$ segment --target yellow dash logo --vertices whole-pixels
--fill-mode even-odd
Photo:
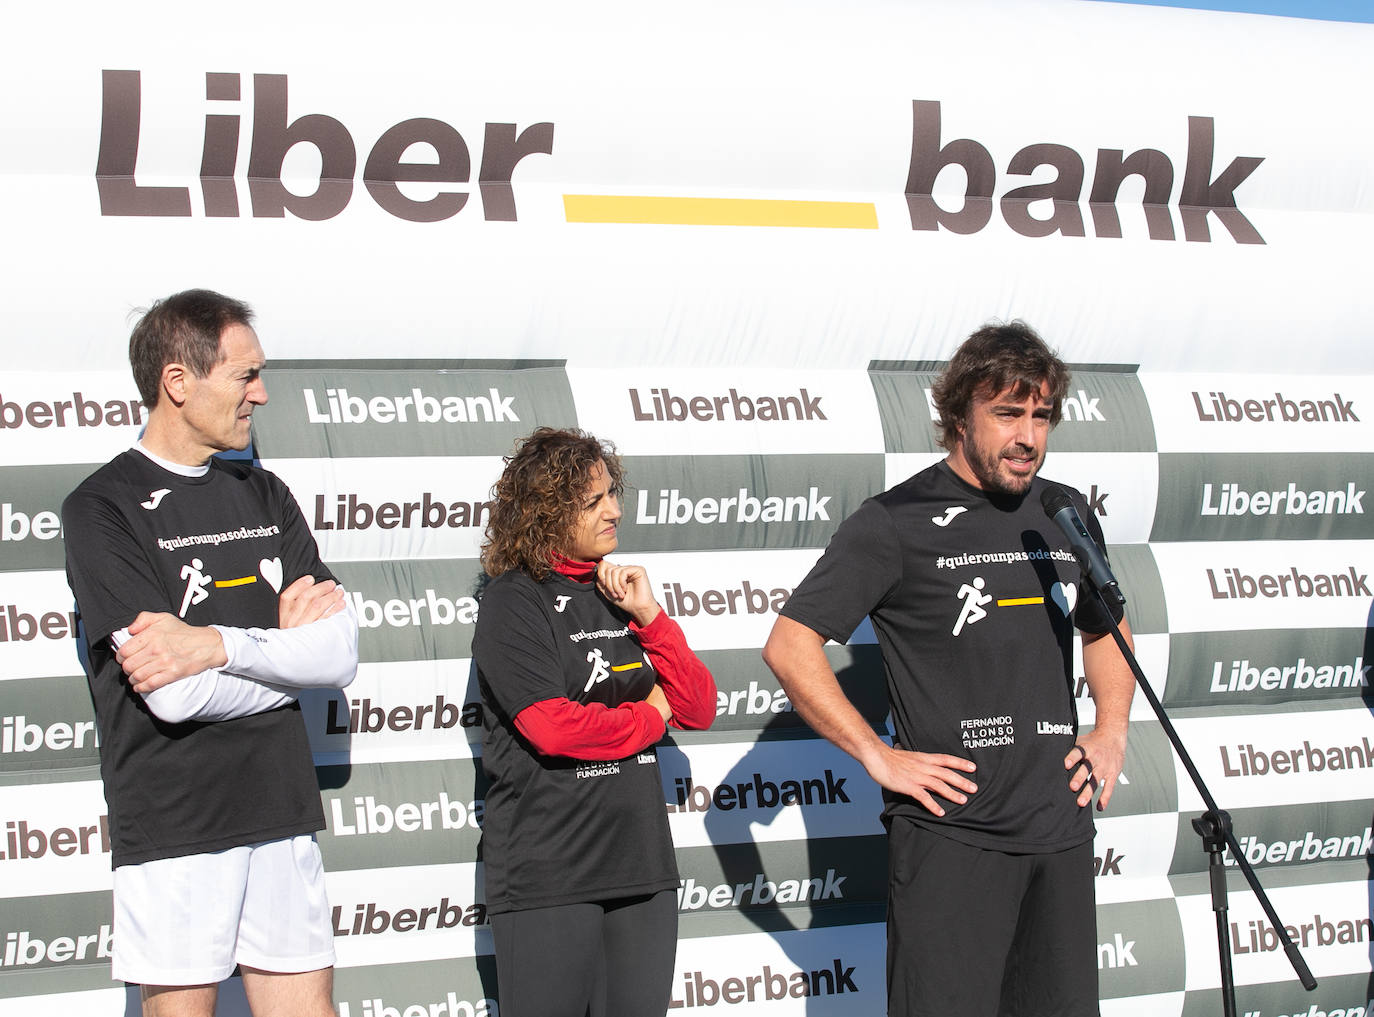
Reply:
[[[213,585],[217,588],[224,588],[235,587],[255,583],[258,577],[250,575],[242,578],[227,580],[215,581]]]
[[[612,666],[611,670],[616,672],[632,670],[641,668],[644,664],[638,661],[636,662]]]
[[[1044,597],[1025,597],[1027,598],[1001,599],[997,601],[997,607],[1029,606],[1032,605],[1040,605],[1044,604]]]
[[[863,229],[878,229],[875,205],[867,202],[818,201],[774,199],[714,198],[681,196],[582,195],[564,194],[565,221],[572,223],[599,223]]]

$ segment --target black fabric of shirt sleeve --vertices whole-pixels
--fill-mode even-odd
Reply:
[[[88,640],[93,644],[105,640],[111,633],[127,627],[141,611],[167,611],[174,610],[147,556],[119,510],[108,499],[88,491],[77,491],[64,502],[62,516],[68,580],[78,605]]]
[[[568,696],[552,626],[535,587],[513,576],[492,582],[483,594],[478,624],[474,634],[473,653],[492,699],[507,717],[512,718],[535,702]]]
[[[779,613],[838,643],[847,641],[864,617],[883,602],[901,581],[901,556],[892,519],[886,509],[873,499],[869,499],[840,525],[824,553]]]

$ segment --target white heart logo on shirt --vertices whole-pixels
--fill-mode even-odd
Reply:
[[[1077,593],[1077,587],[1072,585],[1066,585],[1061,582],[1056,582],[1052,587],[1050,593],[1052,602],[1061,610],[1065,617],[1069,616],[1076,605]]]
[[[283,579],[283,568],[280,558],[259,560],[259,572],[276,593],[280,593]]]

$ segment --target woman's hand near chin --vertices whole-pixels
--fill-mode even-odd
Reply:
[[[661,609],[653,594],[651,583],[645,569],[637,565],[617,565],[603,559],[597,566],[596,577],[597,587],[607,599],[628,613],[641,628],[650,624],[660,613]]]

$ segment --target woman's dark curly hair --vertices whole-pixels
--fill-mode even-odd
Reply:
[[[614,490],[620,491],[623,481],[622,464],[613,444],[579,430],[541,427],[519,442],[513,454],[505,458],[505,469],[492,491],[492,504],[480,557],[485,572],[493,578],[517,568],[541,581],[551,573],[556,556],[565,553],[571,543],[575,525],[583,508],[582,498],[597,463],[603,461]]]

